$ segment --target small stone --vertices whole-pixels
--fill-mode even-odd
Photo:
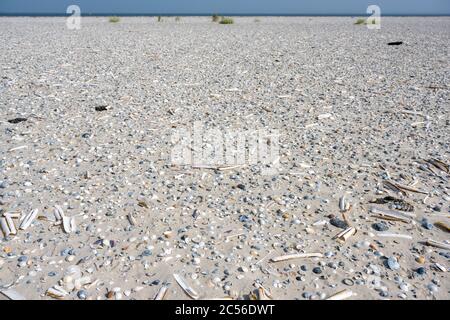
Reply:
[[[419,275],[423,275],[426,274],[426,269],[423,267],[419,267],[416,271]]]
[[[394,257],[389,257],[386,262],[388,267],[392,270],[397,270],[401,267],[400,266],[396,258]]]
[[[302,294],[303,298],[308,299],[310,299],[311,298],[313,294],[309,292],[305,292]]]
[[[322,273],[322,269],[320,267],[316,267],[312,269],[312,272],[316,274],[321,274]]]
[[[86,291],[85,290],[81,290],[77,292],[77,294],[78,298],[84,300],[86,299],[88,295]]]
[[[421,264],[425,263],[426,259],[425,261],[425,257],[421,256],[420,256],[416,258],[416,261]]]
[[[386,231],[390,228],[389,227],[385,222],[378,222],[380,223],[375,223],[372,225],[373,229],[375,229],[377,231],[384,232],[382,231]]]
[[[330,219],[330,224],[334,226],[339,228],[344,229],[348,228],[348,224],[344,221],[337,218],[334,218]]]
[[[434,284],[429,284],[428,286],[427,284],[427,289],[431,292],[436,292],[438,291],[438,287]]]
[[[243,266],[242,266],[238,268],[238,271],[245,273],[249,271],[247,267]]]
[[[245,223],[245,222],[249,222],[250,220],[250,218],[249,217],[245,215],[241,215],[240,217],[239,215],[239,221]]]
[[[426,229],[429,230],[433,229],[433,225],[425,218],[423,218],[421,222],[421,226]]]

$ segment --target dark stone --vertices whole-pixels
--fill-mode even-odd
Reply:
[[[390,228],[389,227],[385,222],[378,222],[380,223],[375,223],[372,225],[373,229],[375,229],[377,231],[386,231]]]
[[[330,224],[336,227],[343,229],[345,229],[349,227],[347,223],[344,221],[337,218],[334,218],[330,219]]]
[[[104,111],[106,111],[110,108],[106,105],[101,105],[103,106],[99,106],[95,107],[95,110],[99,112]]]
[[[322,269],[320,267],[316,267],[312,269],[313,273],[317,274],[321,274],[322,273]]]
[[[27,121],[27,119],[26,118],[22,118],[18,117],[20,118],[16,118],[8,120],[8,122],[13,124],[17,124],[21,122]]]

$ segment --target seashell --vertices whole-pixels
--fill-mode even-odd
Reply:
[[[278,262],[283,261],[300,258],[310,258],[317,257],[322,258],[323,256],[323,254],[319,253],[299,253],[297,254],[293,254],[280,256],[272,258],[271,259],[270,261],[273,262]]]
[[[15,290],[13,289],[6,289],[8,290],[4,290],[0,291],[1,295],[2,294],[11,300],[27,300],[24,296]]]
[[[198,293],[187,284],[183,278],[183,277],[177,274],[173,274],[174,277],[177,282],[187,295],[191,297],[193,299],[198,299],[199,297]]]
[[[332,295],[325,300],[343,300],[349,298],[353,295],[353,292],[351,290],[345,289],[333,295]]]
[[[168,290],[168,289],[170,286],[170,284],[164,284],[159,290],[155,296],[154,300],[164,300],[165,296],[166,297]]]
[[[341,212],[345,212],[349,210],[350,208],[350,203],[346,200],[345,195],[343,196],[339,199],[339,207]]]
[[[0,228],[2,231],[5,237],[9,236],[11,234],[11,230],[10,230],[7,222],[5,217],[0,217]]]
[[[407,195],[406,191],[428,195],[430,193],[425,191],[413,188],[409,186],[402,185],[398,183],[396,183],[389,181],[384,181],[385,186],[392,190],[407,196]]]
[[[431,239],[427,239],[425,242],[427,245],[443,249],[450,250],[450,245],[440,242]]]
[[[133,215],[131,213],[127,215],[128,220],[130,224],[134,226],[136,225],[136,221]]]
[[[324,113],[326,114],[322,114],[318,115],[317,119],[320,120],[326,119],[332,117],[332,114],[328,113]]]
[[[80,267],[76,265],[72,265],[68,267],[67,268],[64,273],[65,276],[71,276],[73,280],[76,280],[81,278],[82,277],[82,273]]]
[[[438,169],[448,174],[450,173],[450,166],[443,162],[437,159],[428,159],[430,160],[425,160],[429,163]]]
[[[138,206],[148,209],[149,209],[149,208],[148,204],[144,201],[139,201],[138,204]]]
[[[352,227],[350,227],[346,229],[339,233],[335,236],[332,238],[344,242],[353,235],[356,234],[357,231],[356,228]]]
[[[62,299],[69,294],[63,287],[56,285],[47,290],[46,294],[51,297],[58,299]]]
[[[369,211],[374,214],[378,217],[387,220],[401,221],[402,222],[409,223],[413,222],[411,218],[415,217],[415,214],[402,212],[392,210],[382,209],[384,208],[370,207]]]
[[[33,209],[24,217],[18,229],[25,230],[32,224],[33,220],[37,217],[39,210],[37,209]]]
[[[271,293],[261,285],[258,285],[257,296],[257,300],[273,300],[273,297]]]
[[[10,214],[6,213],[5,212],[4,216],[7,225],[9,229],[10,234],[15,235],[17,234],[17,230]]]
[[[54,215],[56,220],[57,221],[62,220],[62,216],[64,216],[64,213],[61,207],[57,205],[55,205]]]
[[[447,272],[447,269],[443,266],[438,263],[435,263],[433,266],[438,270],[442,272]]]
[[[76,231],[75,217],[70,217],[62,216],[62,221],[63,229],[66,233],[70,233]]]
[[[92,283],[91,278],[89,276],[85,276],[75,280],[74,282],[74,286],[76,290],[79,290],[85,285]]]
[[[412,236],[408,235],[401,234],[387,233],[377,233],[376,236],[379,237],[386,237],[401,238],[405,239],[412,240]]]

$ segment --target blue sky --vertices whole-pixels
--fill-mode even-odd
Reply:
[[[75,4],[80,6],[82,13],[97,14],[106,14],[110,13],[121,14],[131,14],[135,13],[146,14],[209,14],[213,13],[226,14],[338,14],[361,15],[365,14],[368,5],[373,4],[380,6],[382,14],[428,14],[450,15],[450,0],[330,0],[0,0],[0,14],[11,14],[15,13],[28,14],[50,13],[55,14],[64,14],[68,5]]]

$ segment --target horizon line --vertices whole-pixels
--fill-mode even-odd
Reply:
[[[247,14],[245,13],[197,13],[193,14],[179,13],[82,13],[81,16],[100,17],[110,16],[133,17],[155,17],[159,16],[172,17],[180,16],[189,17],[202,17],[216,15],[222,16],[247,17],[259,16],[272,17],[339,17],[347,17],[364,16],[371,17],[366,13],[356,13],[334,14],[326,14],[322,13],[314,14],[315,13],[302,14],[270,13],[272,14],[256,13]],[[68,17],[72,14],[60,13],[4,13],[0,12],[0,17]],[[391,17],[443,17],[450,16],[450,14],[406,14],[387,13],[380,16]]]

